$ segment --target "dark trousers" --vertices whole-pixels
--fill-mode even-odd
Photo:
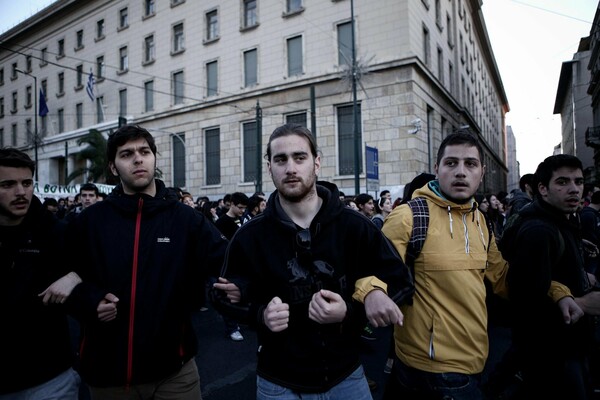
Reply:
[[[480,374],[470,375],[459,373],[434,373],[423,371],[409,367],[404,364],[396,357],[395,357],[391,375],[386,388],[383,399],[386,400],[395,400],[399,399],[406,400],[446,400],[450,399],[459,400],[483,400],[484,397],[481,389]]]

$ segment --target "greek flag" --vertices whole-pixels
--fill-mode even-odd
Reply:
[[[92,70],[90,68],[90,73],[88,79],[86,87],[86,91],[88,95],[93,102],[95,101],[95,95],[94,91],[95,81]]]

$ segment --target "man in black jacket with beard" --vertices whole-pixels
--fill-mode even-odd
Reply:
[[[213,224],[192,208],[180,202],[175,192],[167,188],[161,180],[155,179],[157,149],[152,135],[142,127],[127,125],[110,134],[107,143],[107,155],[110,171],[121,180],[107,199],[89,208],[69,225],[67,232],[72,268],[82,278],[82,283],[74,288],[67,302],[82,322],[81,373],[94,399],[155,398],[185,400],[201,399],[199,376],[195,361],[197,343],[190,315],[201,306],[203,286],[207,276],[216,276],[222,264],[227,242]]]
[[[600,314],[600,292],[594,291],[584,268],[580,227],[574,214],[578,209],[583,191],[584,177],[580,159],[570,155],[555,155],[547,158],[539,165],[535,173],[537,184],[535,200],[518,212],[522,222],[510,233],[510,226],[502,240],[503,255],[510,263],[507,279],[514,315],[513,340],[522,367],[524,398],[564,398],[585,400],[591,398],[587,365],[592,343],[591,316]],[[564,296],[556,305],[547,294],[552,280],[567,286],[573,296]],[[566,303],[572,302],[585,314],[580,319],[567,316],[563,311]]]
[[[19,150],[11,148],[1,148],[0,153],[0,285],[0,302],[3,307],[0,335],[0,360],[3,372],[0,381],[0,399],[55,399],[78,400],[80,378],[72,368],[74,360],[66,312],[60,304],[44,304],[53,294],[46,295],[46,288],[69,270],[61,268],[64,251],[62,244],[63,224],[49,211],[45,209],[40,201],[34,194],[34,176],[35,164],[28,155]]]
[[[247,322],[257,327],[259,346],[257,373],[257,399],[275,398],[298,399],[309,393],[327,393],[331,399],[372,399],[359,358],[360,332],[364,324],[364,311],[373,327],[402,324],[403,318],[397,304],[409,301],[414,289],[409,271],[393,247],[370,219],[343,206],[336,186],[326,182],[316,182],[321,162],[313,136],[304,126],[289,123],[278,128],[270,136],[266,156],[268,169],[277,190],[270,197],[265,211],[242,226],[231,241],[220,282],[214,287],[224,290],[231,301],[248,305]],[[366,293],[363,315],[353,298],[356,286],[359,292]]]

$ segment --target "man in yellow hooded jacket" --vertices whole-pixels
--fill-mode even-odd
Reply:
[[[425,197],[429,211],[429,223],[425,242],[414,263],[415,292],[412,305],[403,306],[404,326],[396,326],[394,331],[395,357],[391,378],[386,389],[385,399],[482,399],[480,379],[488,354],[487,318],[485,278],[489,281],[494,292],[502,296],[507,296],[505,281],[508,266],[497,247],[493,236],[489,234],[485,221],[473,197],[484,177],[483,152],[476,136],[467,131],[459,131],[446,137],[440,145],[435,168],[437,178],[414,192],[413,197]],[[405,260],[413,225],[413,215],[408,205],[403,205],[393,210],[384,223],[383,230]],[[548,294],[556,301],[571,294],[566,287],[555,283]]]

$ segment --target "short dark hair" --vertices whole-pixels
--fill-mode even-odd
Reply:
[[[29,168],[33,176],[35,170],[35,162],[24,152],[15,148],[8,147],[0,149],[0,166],[8,167],[21,168]]]
[[[521,190],[521,191],[526,192],[526,185],[529,185],[532,189],[536,190],[534,188],[534,184],[535,178],[534,174],[529,173],[522,176],[519,181],[519,186]]]
[[[575,156],[566,154],[556,154],[548,157],[538,165],[535,173],[536,191],[537,193],[537,187],[540,183],[547,188],[552,177],[553,172],[563,167],[569,167],[579,169],[583,172],[583,166],[581,160]]]
[[[480,161],[483,165],[483,150],[481,145],[477,137],[470,130],[466,129],[461,129],[452,133],[442,140],[437,155],[437,164],[439,165],[443,157],[444,152],[446,147],[452,145],[465,145],[475,147],[478,151]]]
[[[291,123],[289,124],[285,124],[275,129],[270,136],[267,146],[265,157],[267,161],[271,161],[271,145],[272,141],[278,138],[291,135],[295,135],[306,138],[309,143],[310,150],[312,155],[316,158],[318,154],[318,150],[316,142],[313,134],[307,128],[302,125],[298,124]]]
[[[95,184],[91,183],[85,183],[81,185],[79,189],[79,193],[80,193],[84,190],[89,191],[94,191],[95,195],[98,196],[99,196],[99,190],[97,186]]]
[[[107,142],[107,159],[109,163],[114,162],[116,157],[117,148],[134,139],[142,138],[146,140],[152,152],[156,157],[157,151],[155,141],[151,133],[147,130],[137,125],[124,125],[115,131],[109,134]]]
[[[265,201],[265,199],[259,195],[255,194],[248,198],[248,202],[247,206],[249,210],[252,210],[257,207],[260,206],[261,202]]]
[[[247,195],[241,192],[235,192],[231,194],[231,204],[236,205],[236,206],[240,204],[246,206],[248,206],[248,202],[249,200]]]
[[[366,204],[367,203],[372,200],[374,200],[372,196],[366,193],[361,193],[354,198],[354,201],[357,206]]]

